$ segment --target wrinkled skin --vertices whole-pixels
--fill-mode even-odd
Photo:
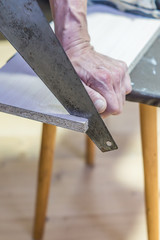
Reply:
[[[127,71],[127,67],[125,63],[121,61],[113,59],[109,57],[103,55],[96,52],[90,44],[90,39],[87,28],[86,12],[87,6],[87,0],[50,0],[50,3],[55,24],[55,32],[65,51],[72,63],[77,73],[83,82],[84,86],[86,89],[99,113],[104,117],[108,116],[112,114],[118,114],[122,112],[123,107],[125,99],[125,95],[131,91],[131,84],[129,75]]]

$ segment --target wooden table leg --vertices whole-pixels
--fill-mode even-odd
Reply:
[[[56,126],[51,125],[47,124],[43,124],[43,129],[42,138],[41,149],[39,166],[38,173],[38,183],[37,190],[36,203],[35,216],[33,232],[33,239],[36,240],[41,240],[43,236],[45,222],[46,214],[48,199],[50,184],[52,173],[53,158],[54,152],[55,142],[56,130]]]
[[[157,108],[155,107],[150,106],[142,104],[140,104],[140,114],[141,126],[142,148],[143,152],[144,170],[145,192],[146,212],[147,220],[148,236],[148,240],[159,240],[159,218],[158,197],[158,169],[157,148]]]
[[[86,135],[86,164],[90,166],[93,166],[94,165],[95,151],[95,146],[91,139]]]

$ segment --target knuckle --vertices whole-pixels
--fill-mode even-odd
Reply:
[[[114,115],[118,115],[122,113],[122,109],[116,109],[118,110],[114,112]]]
[[[104,75],[105,79],[105,82],[106,80],[108,84],[111,84],[112,82],[112,76],[110,72],[106,72]]]
[[[100,78],[103,82],[104,81],[110,82],[111,80],[111,73],[106,71],[104,71],[100,73]]]
[[[126,94],[129,94],[132,90],[132,86],[130,85],[129,85],[126,90]]]
[[[117,69],[117,67],[113,72],[113,76],[114,82],[117,82],[115,83],[120,84],[121,82],[123,73],[122,73],[121,69]]]
[[[119,71],[121,79],[124,78],[124,77],[126,73],[123,68],[120,68]]]
[[[112,78],[113,78],[111,73],[108,71],[101,71],[96,74],[96,78],[99,83],[101,83],[102,86],[107,85],[108,86],[112,85]]]
[[[121,61],[119,61],[120,66],[125,73],[128,69],[127,64],[125,62]]]
[[[85,84],[89,87],[91,87],[94,83],[94,78],[91,74],[87,73],[85,76]]]
[[[126,92],[127,94],[131,92],[132,90],[131,80],[130,77],[126,80],[125,87],[126,85]]]
[[[114,105],[112,107],[112,113],[113,115],[117,115],[121,113],[122,111],[122,110],[118,105],[118,104]]]

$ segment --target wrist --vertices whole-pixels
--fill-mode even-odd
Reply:
[[[62,1],[56,0],[50,0],[51,7],[52,9],[52,13],[54,16],[55,28],[55,32],[57,37],[61,43],[65,51],[78,45],[83,45],[85,48],[90,42],[90,37],[88,33],[86,15],[87,5],[87,1],[83,0],[66,0]],[[54,11],[53,8],[53,4],[54,6]]]

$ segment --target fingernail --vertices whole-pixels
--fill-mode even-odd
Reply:
[[[106,108],[106,104],[103,100],[99,99],[97,100],[96,100],[94,104],[96,108],[99,113],[103,113],[104,112]]]

